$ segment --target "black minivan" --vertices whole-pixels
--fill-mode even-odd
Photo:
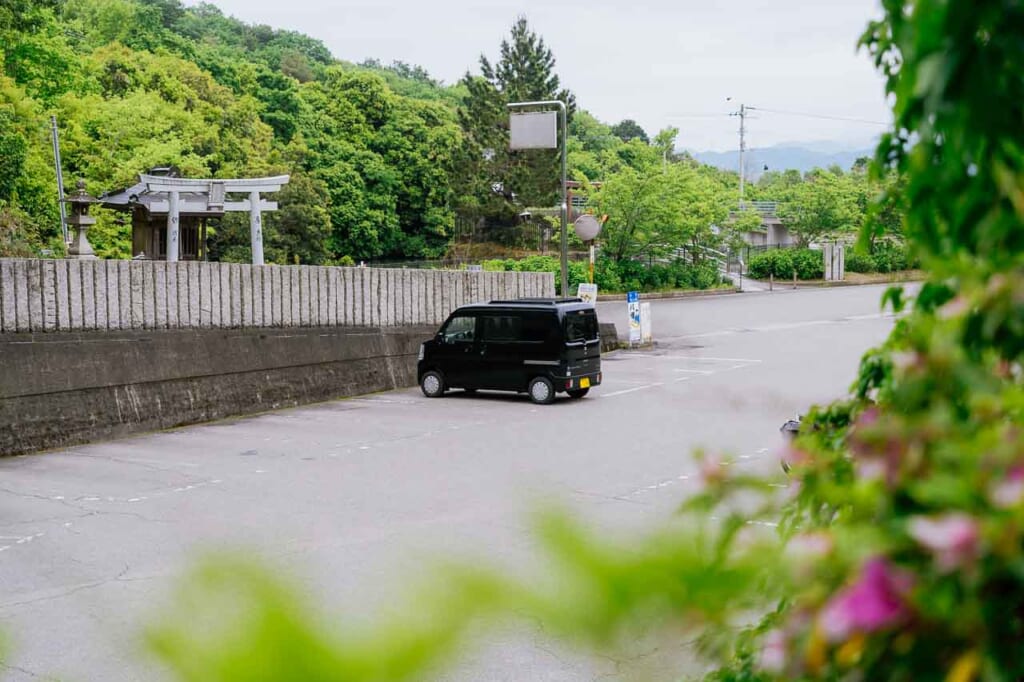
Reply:
[[[460,388],[471,392],[480,389],[526,392],[536,404],[552,403],[557,392],[566,392],[571,398],[581,398],[601,382],[599,326],[594,306],[575,298],[564,299],[524,299],[467,305],[454,310],[433,339],[421,344],[418,362],[418,380],[424,394],[429,397],[440,397],[450,388]]]

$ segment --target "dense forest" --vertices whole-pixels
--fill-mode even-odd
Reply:
[[[557,205],[557,152],[508,152],[506,102],[557,98],[567,102],[570,114],[568,149],[571,170],[596,209],[608,216],[609,254],[622,260],[719,237],[713,226],[734,223],[737,175],[703,166],[675,151],[678,131],[670,128],[650,137],[633,120],[606,125],[577,105],[574,95],[559,82],[554,55],[523,17],[515,21],[495,60],[481,55],[475,68],[454,84],[441,83],[419,66],[369,60],[357,65],[335,59],[321,42],[295,32],[242,23],[208,3],[186,8],[177,0],[6,0],[0,7],[0,255],[62,253],[50,133],[50,116],[57,116],[66,186],[82,177],[93,195],[125,188],[152,167],[173,165],[186,177],[231,177],[291,174],[291,181],[276,197],[282,209],[265,217],[265,249],[268,262],[335,263],[350,259],[431,258],[446,254],[459,233],[512,246],[537,246],[537,226],[523,226],[518,217],[527,208]],[[806,183],[843,196],[815,199],[822,209],[835,209],[828,229],[854,230],[861,224],[868,191],[866,174],[833,169],[825,181],[769,173],[750,198],[797,197]],[[249,261],[247,217],[231,213],[212,229],[211,256],[221,260]],[[130,256],[130,229],[124,216],[100,210],[89,240],[102,257]]]

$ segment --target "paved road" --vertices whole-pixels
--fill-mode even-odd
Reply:
[[[417,574],[426,558],[440,553],[482,557],[514,567],[528,565],[532,543],[524,519],[539,498],[553,497],[613,531],[667,517],[696,473],[691,449],[704,445],[735,453],[740,465],[773,470],[778,425],[810,403],[838,398],[850,383],[861,352],[883,339],[893,322],[877,310],[883,288],[861,286],[654,303],[655,350],[606,356],[606,383],[584,400],[537,407],[522,398],[494,394],[427,400],[411,389],[0,461],[0,626],[13,640],[7,679],[20,681],[51,674],[67,680],[160,680],[163,674],[138,648],[139,625],[154,617],[174,581],[198,554],[211,548],[242,548],[296,577],[327,610],[359,620],[396,605],[403,578]],[[521,625],[480,637],[483,643],[445,679],[455,681],[625,679],[630,666],[569,651],[544,641],[532,628]],[[648,679],[670,679],[678,669],[669,656],[645,657]],[[600,315],[624,326],[625,304],[600,305]]]

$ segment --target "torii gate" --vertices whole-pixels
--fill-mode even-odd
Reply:
[[[207,212],[211,211],[234,212],[248,211],[250,215],[250,224],[252,259],[253,265],[262,265],[264,261],[261,211],[276,211],[278,203],[262,200],[260,192],[276,192],[291,179],[289,175],[261,178],[239,179],[196,179],[146,175],[139,176],[149,193],[165,193],[169,196],[166,205],[161,202],[152,204],[150,210],[156,211],[167,210],[167,261],[179,261],[179,217],[181,212]],[[233,201],[227,199],[227,194],[242,193],[248,194],[248,199]],[[181,199],[180,193],[187,193],[191,196]]]

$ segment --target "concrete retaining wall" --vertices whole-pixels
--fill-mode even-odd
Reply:
[[[0,455],[9,455],[284,407],[412,385],[416,384],[415,365],[419,343],[434,334],[435,326],[414,326],[405,328],[130,331],[91,333],[6,334],[0,337]]]
[[[274,328],[362,326],[385,327],[440,323],[456,306],[483,300],[554,296],[554,276],[550,273],[481,272],[302,266],[256,266],[241,264],[196,262],[0,259],[0,332],[115,331],[148,329]]]

